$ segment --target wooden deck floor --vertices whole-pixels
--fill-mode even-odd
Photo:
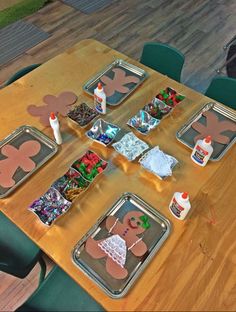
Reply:
[[[67,49],[79,41],[86,38],[94,38],[136,59],[140,58],[141,53],[144,42],[157,40],[171,44],[182,51],[187,56],[182,78],[182,82],[197,90],[205,90],[211,78],[216,75],[215,70],[224,60],[225,56],[222,46],[236,34],[236,0],[230,0],[128,0],[124,1],[118,0],[112,5],[97,13],[90,15],[86,15],[68,6],[57,0],[47,6],[35,14],[25,19],[32,22],[51,34],[50,38],[30,50],[10,63],[0,68],[0,84],[19,69],[32,63],[42,63]],[[0,311],[13,311],[19,304],[25,300],[37,285],[38,267],[24,280],[16,279],[0,272]]]
[[[102,11],[91,15],[86,15],[64,4],[58,0],[48,5],[37,13],[25,19],[32,22],[51,34],[50,38],[28,51],[20,57],[0,69],[0,83],[6,79],[17,70],[31,63],[42,63],[62,52],[79,41],[86,38],[94,38],[136,59],[140,57],[144,42],[157,40],[171,44],[182,51],[187,56],[183,71],[182,82],[200,91],[205,90],[211,78],[216,75],[215,70],[224,60],[225,54],[222,48],[224,44],[236,34],[236,0],[144,0],[128,0],[124,1],[118,0]]]

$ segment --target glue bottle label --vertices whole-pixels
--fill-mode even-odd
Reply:
[[[181,212],[184,211],[184,208],[181,206],[179,204],[176,200],[175,197],[174,197],[170,206],[170,209],[174,215],[178,218],[182,217],[181,216]]]
[[[94,94],[95,109],[100,113],[101,113],[103,112],[102,107],[102,103],[103,99],[98,96],[96,95],[98,94]]]
[[[204,162],[204,158],[208,155],[208,152],[203,149],[202,149],[198,144],[195,149],[195,153],[191,156],[195,159],[194,160],[201,164],[205,163]]]

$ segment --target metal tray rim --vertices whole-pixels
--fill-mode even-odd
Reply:
[[[11,138],[15,136],[22,131],[26,130],[24,129],[29,129],[35,133],[36,133],[37,136],[43,136],[44,141],[51,145],[53,148],[54,149],[51,154],[50,154],[31,171],[27,174],[17,183],[12,187],[5,193],[1,195],[0,194],[0,199],[7,197],[13,191],[26,180],[36,171],[41,167],[52,157],[57,153],[58,149],[58,145],[52,140],[48,137],[42,132],[41,132],[36,128],[32,126],[28,125],[25,125],[21,126],[15,130],[4,139],[0,142],[0,147],[1,147],[7,143]]]
[[[71,256],[73,263],[93,282],[98,286],[109,296],[114,299],[118,299],[124,297],[133,285],[136,280],[141,274],[153,257],[155,253],[159,250],[165,241],[169,236],[171,232],[172,228],[170,221],[162,215],[157,210],[147,203],[137,195],[131,192],[126,192],[121,194],[121,195],[117,200],[112,206],[112,207],[108,209],[104,212],[103,216],[100,217],[92,228],[77,242],[72,251]],[[89,235],[93,233],[93,232],[97,227],[103,220],[110,211],[114,210],[121,200],[128,196],[129,196],[137,201],[142,203],[146,209],[162,220],[166,225],[167,229],[164,235],[160,239],[156,245],[153,249],[149,254],[140,267],[139,271],[133,276],[131,282],[118,294],[114,294],[110,291],[101,283],[97,279],[93,279],[92,275],[85,269],[84,270],[83,266],[76,262],[75,257],[75,252],[86,240]]]
[[[84,91],[85,92],[93,96],[93,94],[88,90],[88,86],[94,82],[96,80],[103,75],[114,66],[117,64],[124,64],[127,66],[132,67],[137,71],[143,74],[143,79],[138,83],[137,83],[135,87],[123,97],[120,101],[115,104],[112,104],[108,101],[106,101],[107,104],[111,106],[117,106],[121,104],[130,94],[134,92],[134,90],[144,82],[149,76],[149,75],[144,69],[140,68],[137,66],[129,63],[121,59],[117,59],[105,67],[105,69],[104,69],[99,72],[92,78],[86,81],[82,88]]]
[[[228,113],[233,113],[233,110],[219,103],[211,102],[207,102],[209,103],[204,104],[194,115],[190,117],[187,121],[176,133],[176,139],[184,145],[186,146],[192,150],[193,149],[190,145],[180,138],[180,134],[201,112],[204,111],[208,110],[214,107],[216,107],[220,109],[221,111],[222,109],[224,110]],[[219,156],[215,158],[211,157],[210,158],[211,161],[219,161],[233,145],[236,141],[236,138],[234,138],[227,146]]]

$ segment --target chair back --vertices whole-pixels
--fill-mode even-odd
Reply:
[[[4,85],[7,86],[11,84],[23,76],[27,74],[33,70],[41,65],[42,64],[32,64],[28,66],[21,69],[14,74],[6,81]]]
[[[166,44],[155,42],[148,42],[144,44],[144,45],[140,62],[145,65],[177,81],[180,81],[181,75],[182,70],[185,58],[183,54],[175,48],[170,46]]]
[[[224,77],[216,77],[214,78],[213,78],[208,88],[205,93],[206,96],[211,98],[217,101],[222,103],[231,108],[236,109],[236,79],[232,78]]]
[[[41,255],[41,251],[17,226],[13,223],[0,211],[0,271],[13,275],[17,277],[22,278],[26,277],[32,269],[36,264],[38,260]]]

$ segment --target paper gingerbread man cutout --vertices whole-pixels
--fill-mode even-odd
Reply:
[[[201,123],[197,121],[192,124],[192,128],[198,132],[199,134],[194,137],[194,140],[195,144],[198,139],[202,139],[210,135],[212,139],[212,141],[214,141],[221,144],[228,144],[230,140],[228,136],[224,134],[224,131],[230,131],[235,132],[236,130],[236,125],[233,121],[227,120],[220,121],[216,114],[210,111],[206,111],[201,114],[206,117],[206,126]]]
[[[124,279],[128,274],[128,270],[124,267],[126,258],[126,252],[131,251],[134,255],[138,257],[143,256],[147,252],[147,248],[146,244],[142,240],[141,238],[136,235],[143,233],[150,225],[144,227],[144,222],[140,219],[144,218],[148,218],[144,214],[138,211],[131,211],[126,214],[123,219],[123,223],[119,221],[119,219],[113,216],[107,217],[106,222],[106,227],[111,235],[104,239],[99,240],[95,240],[91,237],[88,238],[85,245],[85,249],[88,254],[95,259],[106,258],[106,269],[109,274],[113,277],[117,279]]]
[[[27,109],[28,113],[33,116],[40,117],[40,122],[45,126],[50,126],[49,120],[50,112],[59,113],[63,116],[66,116],[69,111],[69,106],[75,103],[77,99],[77,96],[72,92],[64,92],[60,94],[57,97],[53,95],[47,95],[43,97],[43,102],[47,104],[46,105],[40,106],[33,105],[29,105]]]
[[[34,169],[36,165],[34,161],[29,158],[38,154],[41,148],[40,142],[34,140],[30,140],[25,142],[20,145],[19,149],[11,145],[7,144],[1,148],[1,154],[8,157],[0,161],[0,186],[5,188],[9,188],[15,185],[15,181],[14,181],[13,177],[17,169],[20,168],[25,172],[29,172]]]
[[[104,91],[107,97],[109,97],[113,95],[116,91],[124,94],[129,92],[130,90],[129,88],[125,86],[126,84],[131,83],[135,83],[137,84],[140,80],[138,77],[130,75],[131,76],[126,76],[126,72],[123,70],[119,68],[115,68],[111,70],[114,72],[114,76],[113,79],[112,79],[105,75],[100,78],[101,81],[105,84],[104,89]]]

